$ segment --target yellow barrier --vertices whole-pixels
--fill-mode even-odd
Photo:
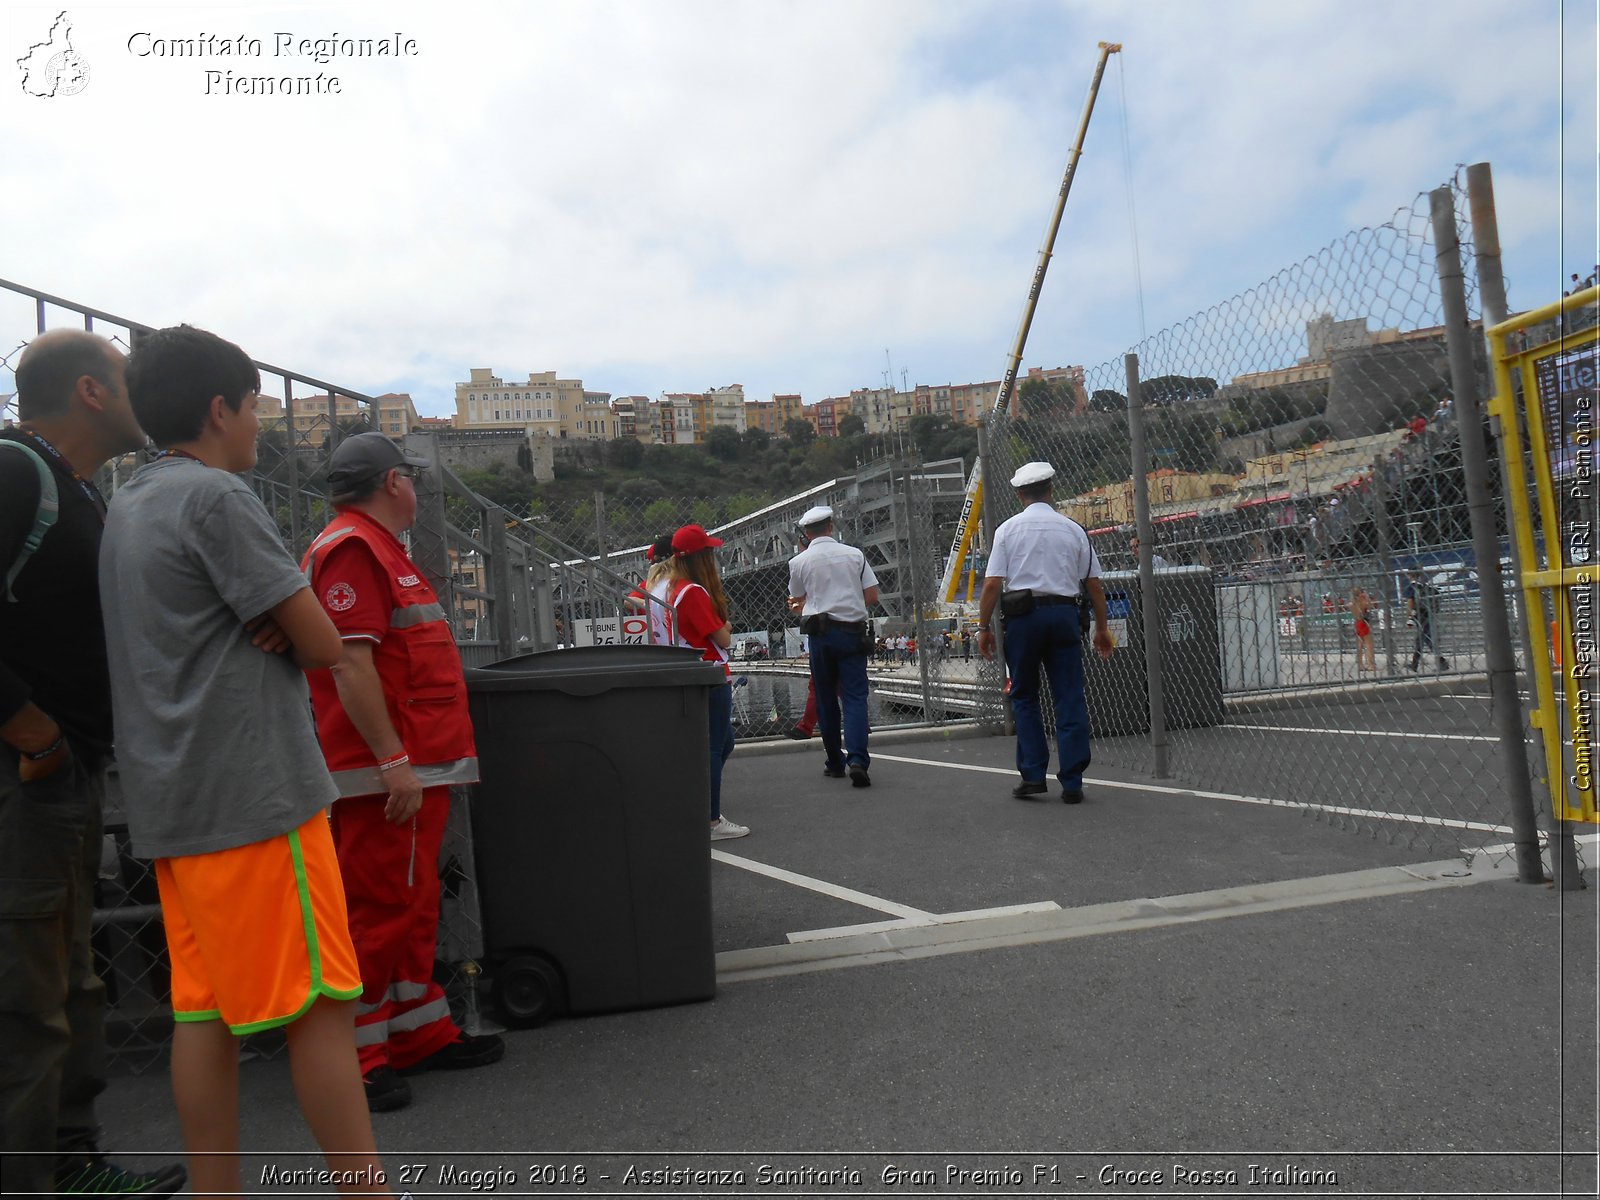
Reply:
[[[1525,619],[1543,628],[1547,597],[1552,610],[1552,655],[1536,654],[1531,665],[1536,706],[1529,719],[1542,737],[1555,818],[1569,821],[1600,822],[1593,756],[1595,710],[1598,698],[1595,600],[1600,571],[1596,558],[1595,420],[1597,403],[1596,366],[1600,325],[1561,334],[1564,315],[1600,304],[1599,287],[1573,294],[1552,305],[1514,317],[1487,330],[1495,378],[1495,394],[1489,409],[1499,420],[1506,451],[1506,498],[1519,558]],[[1555,336],[1536,342],[1538,326],[1557,321]],[[1556,667],[1560,672],[1564,705],[1557,702]],[[1532,467],[1532,489],[1523,465],[1525,449]]]

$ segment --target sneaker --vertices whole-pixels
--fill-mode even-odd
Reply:
[[[461,1032],[456,1039],[433,1053],[399,1070],[399,1075],[412,1075],[434,1070],[470,1069],[498,1062],[504,1055],[505,1047],[503,1039],[496,1035],[469,1035]]]
[[[182,1188],[187,1180],[186,1168],[179,1164],[170,1164],[147,1174],[128,1170],[108,1161],[102,1154],[92,1152],[63,1155],[58,1162],[55,1173],[56,1195],[140,1195],[156,1198],[169,1197]]]
[[[847,770],[854,788],[865,788],[871,786],[871,781],[866,766],[859,764],[851,764]]]
[[[811,732],[797,726],[788,730],[784,736],[792,740],[808,740],[813,736]]]
[[[825,777],[841,779],[846,777],[846,771],[844,767],[839,767],[825,766],[823,773]]]
[[[364,1076],[362,1080],[370,1112],[386,1112],[398,1110],[410,1104],[412,1097],[410,1086],[395,1069],[386,1064],[375,1068]]]
[[[710,840],[714,841],[739,838],[748,835],[750,831],[749,827],[737,824],[723,816],[710,826]]]

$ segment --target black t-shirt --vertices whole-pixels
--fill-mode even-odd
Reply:
[[[98,557],[103,525],[102,514],[77,481],[48,454],[38,451],[55,474],[60,509],[58,518],[14,582],[15,603],[0,596],[0,723],[12,718],[30,699],[87,748],[109,751],[112,741],[112,718],[107,661],[98,584]],[[0,581],[20,555],[37,513],[40,491],[37,468],[26,455],[0,450]],[[0,437],[30,444],[28,439],[7,430]]]

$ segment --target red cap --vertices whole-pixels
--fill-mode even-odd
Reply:
[[[673,535],[672,544],[675,553],[682,555],[690,555],[711,547],[718,547],[724,544],[722,539],[709,536],[700,524],[691,524],[682,527]]]

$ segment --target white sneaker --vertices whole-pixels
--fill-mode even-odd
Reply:
[[[710,826],[710,840],[714,841],[738,838],[748,835],[750,831],[749,827],[734,823],[724,816]]]

